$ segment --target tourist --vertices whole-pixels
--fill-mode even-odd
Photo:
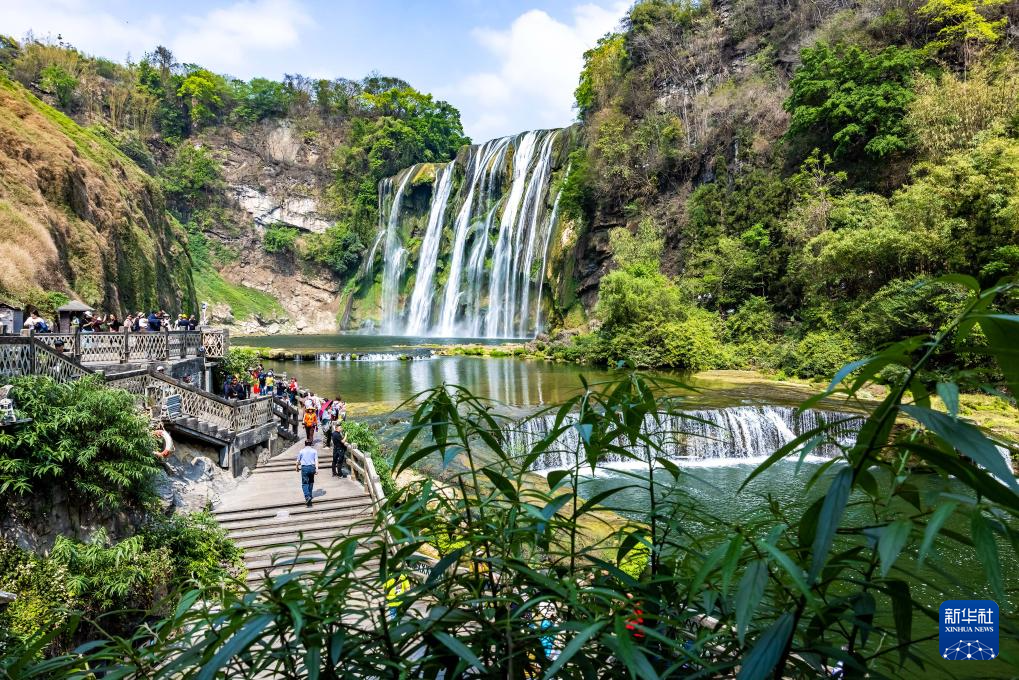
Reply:
[[[389,620],[396,620],[400,608],[403,603],[400,598],[402,594],[409,590],[410,585],[406,575],[402,574],[398,577],[390,577],[385,583],[386,596],[388,616]]]
[[[307,507],[312,507],[313,489],[315,474],[318,468],[318,452],[312,445],[310,438],[304,447],[297,453],[296,468],[301,474],[302,489]]]
[[[123,322],[123,329],[129,332],[134,330],[135,324],[135,318],[133,314],[129,313],[125,318]]]
[[[65,342],[61,339],[57,339],[54,345],[54,349],[57,353],[61,354],[65,354]]]
[[[90,334],[96,332],[94,327],[95,321],[91,312],[87,311],[84,314],[85,318],[84,323],[81,324],[80,329],[80,333],[88,333]]]
[[[39,329],[45,325],[45,321],[33,310],[25,320],[23,324],[23,328],[37,332],[46,332]]]
[[[330,410],[327,403],[323,403],[323,407],[319,410],[318,415],[319,420],[321,423],[324,441],[329,442],[332,429],[332,419]]]
[[[162,320],[160,316],[153,310],[148,317],[148,327],[149,331],[154,332],[159,332],[161,329]]]
[[[276,391],[275,386],[275,380],[274,371],[271,369],[269,369],[266,374],[265,379],[265,384],[266,392],[271,398]]]
[[[306,408],[303,421],[306,432],[306,439],[310,445],[314,440],[314,435],[318,421],[315,409],[313,408]]]
[[[189,325],[188,320],[185,314],[179,314],[176,324],[177,329],[181,331],[187,331]]]
[[[142,332],[144,333],[149,331],[149,323],[148,318],[143,312],[139,311],[136,316],[135,327],[134,331]]]
[[[123,327],[123,324],[114,313],[108,316],[108,327],[111,332],[120,332]]]
[[[345,437],[345,434],[339,423],[335,423],[331,431],[330,439],[332,446],[332,476],[337,477],[346,478],[345,462],[347,453],[348,443]]]
[[[337,414],[333,419],[342,422],[346,421],[347,416],[347,406],[341,395],[337,397],[334,403],[334,409]]]
[[[188,330],[193,331],[197,330],[198,325],[198,321],[193,313],[188,319]]]
[[[265,393],[267,377],[264,370],[263,366],[260,362],[256,369],[259,393],[263,394]]]

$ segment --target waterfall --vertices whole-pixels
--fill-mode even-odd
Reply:
[[[399,235],[399,218],[404,193],[411,179],[416,173],[418,165],[407,169],[398,177],[397,190],[393,197],[388,215],[384,218],[385,213],[380,209],[380,232],[369,255],[369,262],[373,262],[380,243],[384,237],[384,248],[383,253],[384,265],[382,287],[382,309],[383,313],[381,326],[384,333],[395,333],[396,313],[396,303],[399,290],[400,280],[405,270],[407,252],[404,248]],[[391,192],[394,183],[390,180],[384,180],[384,187],[381,192],[380,207],[384,204],[385,193]]]
[[[392,334],[502,338],[536,336],[542,320],[542,294],[550,240],[558,218],[559,191],[552,202],[550,188],[558,159],[566,155],[556,146],[562,138],[562,130],[539,130],[497,139],[465,148],[456,160],[436,167],[429,198],[419,180],[410,181],[426,166],[418,165],[379,183],[379,230],[362,271],[369,289],[373,282],[372,264],[381,249],[384,262],[378,311],[382,332]],[[408,257],[414,249],[405,239],[421,244],[416,256]],[[422,208],[425,197],[429,199],[427,221]],[[361,319],[366,326],[372,319]]]
[[[642,461],[651,455],[673,459],[721,460],[726,459],[754,459],[768,456],[803,433],[828,422],[850,418],[831,431],[833,441],[824,442],[812,451],[812,455],[830,457],[836,454],[841,446],[851,446],[864,419],[857,415],[816,410],[798,411],[794,407],[768,406],[743,406],[689,411],[682,414],[662,414],[657,417],[647,415],[641,429],[659,448],[655,451],[644,441],[631,446],[628,441],[619,441],[620,445],[633,453]],[[569,428],[533,463],[532,470],[556,469],[575,465],[582,450],[578,430]],[[530,451],[537,442],[550,435],[556,416],[548,415],[527,419],[507,428],[506,433],[511,449],[518,452]],[[602,463],[616,463],[632,460],[611,452],[603,457]]]
[[[438,261],[439,245],[443,221],[452,184],[453,170],[453,163],[449,163],[438,170],[435,183],[436,187],[435,194],[431,202],[429,218],[418,261],[417,276],[409,307],[409,316],[405,333],[411,335],[421,334],[425,332],[434,294],[433,281]]]

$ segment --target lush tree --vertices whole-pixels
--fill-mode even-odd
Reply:
[[[927,46],[937,51],[952,46],[961,46],[968,62],[970,52],[976,46],[997,42],[1002,36],[1002,31],[1007,21],[1006,17],[990,18],[1009,0],[929,0],[917,10],[919,15],[926,17],[937,29],[937,39]]]
[[[0,432],[0,501],[10,504],[31,494],[39,495],[59,485],[76,504],[112,510],[140,504],[151,495],[150,479],[159,469],[154,454],[155,445],[146,419],[138,415],[131,395],[123,391],[106,389],[98,379],[84,379],[62,385],[46,377],[15,378],[12,396],[20,411],[33,421],[21,430]]]
[[[791,94],[785,105],[791,116],[788,137],[832,153],[836,158],[847,159],[859,153],[876,160],[908,149],[913,145],[913,139],[903,119],[907,107],[913,97],[912,84],[915,72],[923,62],[923,55],[916,50],[892,46],[871,53],[858,45],[820,43],[802,50],[802,63],[790,82]]]
[[[72,106],[75,91],[78,86],[78,80],[59,65],[51,64],[42,69],[40,84],[41,88],[55,96],[60,107],[66,109]]]
[[[579,116],[584,118],[598,109],[607,105],[615,81],[621,77],[625,65],[626,55],[624,34],[610,34],[600,39],[597,45],[584,53],[584,66],[581,72],[578,86],[575,92],[575,101]]]
[[[256,122],[267,118],[278,117],[286,115],[295,98],[294,91],[278,81],[274,81],[263,78],[253,78],[250,82],[236,81],[232,82],[232,96],[235,102],[235,107],[231,115],[236,119],[247,122]]]
[[[367,241],[376,221],[377,202],[377,185],[380,180],[416,162],[444,162],[454,157],[460,147],[469,142],[463,133],[458,111],[446,102],[434,100],[431,95],[421,93],[405,85],[376,91],[378,83],[366,83],[357,100],[365,115],[354,119],[348,141],[337,149],[334,159],[337,170],[336,179],[329,192],[335,206],[349,221],[362,241]]]
[[[327,228],[325,232],[314,236],[310,241],[308,253],[312,259],[328,267],[339,277],[346,277],[353,273],[359,264],[364,250],[364,245],[355,232],[346,223],[338,223]]]
[[[191,124],[197,128],[217,121],[222,112],[224,104],[224,96],[227,90],[225,79],[205,69],[194,67],[183,79],[178,88],[176,94],[185,102]]]
[[[267,227],[263,235],[263,247],[266,252],[272,254],[290,254],[294,252],[295,246],[300,235],[300,231],[296,228],[280,224],[277,224]]]
[[[177,147],[170,161],[161,170],[160,179],[170,207],[182,221],[187,221],[196,210],[209,206],[215,200],[218,193],[225,185],[220,163],[208,148],[188,143],[180,143]]]

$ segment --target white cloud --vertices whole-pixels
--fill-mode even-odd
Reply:
[[[123,59],[130,55],[135,59],[158,44],[165,28],[163,18],[156,14],[150,15],[140,22],[128,22],[104,12],[97,12],[87,0],[11,0],[0,3],[0,26],[4,32],[20,40],[30,30],[39,39],[55,39],[59,37],[87,53],[109,57]]]
[[[209,10],[203,14],[176,16],[170,22],[158,13],[145,14],[133,22],[118,18],[114,14],[127,15],[123,7],[100,12],[90,0],[3,0],[0,4],[0,26],[4,32],[19,38],[31,29],[39,38],[58,36],[87,53],[123,59],[129,54],[136,60],[159,44],[168,45],[180,59],[199,64],[212,70],[247,78],[259,74],[252,71],[255,55],[291,49],[300,45],[302,30],[312,23],[298,0],[243,0]]]
[[[202,16],[190,16],[183,18],[186,28],[173,39],[172,48],[177,55],[185,55],[188,60],[215,70],[248,77],[256,74],[247,72],[246,65],[250,63],[252,54],[256,52],[285,50],[299,45],[302,28],[310,24],[310,18],[295,0],[254,0],[238,2],[220,9],[214,9]]]
[[[470,74],[444,92],[462,108],[466,131],[477,141],[530,128],[556,127],[568,124],[573,118],[573,95],[583,63],[583,53],[595,44],[599,38],[616,27],[629,5],[628,0],[614,0],[608,5],[587,4],[575,6],[571,23],[561,22],[542,10],[530,10],[520,15],[505,29],[477,28],[472,33],[475,40],[497,60],[496,69]]]

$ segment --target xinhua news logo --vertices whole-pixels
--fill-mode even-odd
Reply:
[[[949,600],[942,603],[940,609],[940,622],[939,643],[941,656],[948,660],[991,660],[997,657],[999,649],[998,617],[999,613],[998,605],[993,600]]]

